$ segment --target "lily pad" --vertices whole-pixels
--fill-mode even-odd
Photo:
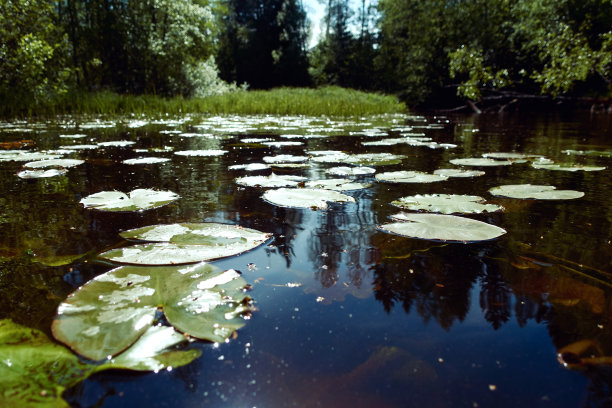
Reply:
[[[541,157],[540,155],[536,155],[516,152],[491,152],[487,153],[483,153],[481,157],[502,160],[519,161]]]
[[[570,149],[566,150],[563,150],[562,153],[569,155],[589,156],[600,157],[612,157],[612,151],[592,150],[577,150]]]
[[[333,167],[326,170],[326,173],[337,176],[358,176],[374,174],[376,172],[375,168],[362,166],[357,167],[341,166]]]
[[[481,176],[486,174],[484,171],[476,170],[449,169],[438,169],[433,172],[433,174],[441,175],[447,177],[451,178],[449,177],[469,178]]]
[[[357,190],[371,187],[371,183],[361,183],[353,182],[348,179],[324,179],[320,180],[316,180],[305,182],[305,187],[309,188],[320,189],[326,189],[338,191],[342,191]]]
[[[100,255],[100,257],[114,262],[141,265],[166,265],[194,263],[236,255],[252,249],[262,244],[270,238],[270,234],[264,233],[256,230],[233,225],[213,223],[186,223],[184,224],[162,224],[125,231],[120,234],[123,238],[130,240],[153,242],[153,244],[143,244],[111,250]]]
[[[171,366],[176,367],[190,363],[202,353],[198,350],[189,350],[181,351],[169,348],[186,341],[185,337],[179,334],[172,327],[152,327],[128,350],[112,360],[107,360],[98,365],[83,362],[73,353],[66,348],[52,341],[43,333],[34,329],[27,328],[5,319],[0,321],[0,354],[2,358],[0,365],[0,373],[3,391],[0,395],[0,402],[3,406],[16,407],[34,406],[39,407],[66,407],[70,406],[60,397],[64,390],[71,387],[84,380],[94,373],[110,369],[126,369],[144,371],[152,371]]]
[[[122,140],[124,141],[113,141],[101,142],[97,144],[98,146],[103,147],[125,147],[130,146],[135,144],[135,142],[133,141],[128,141]]]
[[[267,156],[263,157],[263,161],[269,164],[276,163],[302,163],[308,161],[309,158],[306,156],[300,156],[290,155],[285,155]]]
[[[167,321],[180,331],[193,337],[221,343],[246,323],[241,315],[249,312],[249,297],[243,292],[247,282],[234,270],[222,270],[209,264],[201,263],[193,266],[181,267],[156,267],[122,266],[98,276],[75,291],[60,305],[52,324],[52,330],[54,337],[85,357],[94,360],[110,359],[130,347],[149,330],[155,319],[157,311],[162,309]]]
[[[249,164],[233,165],[228,167],[228,169],[232,170],[236,170],[255,171],[269,169],[270,167],[269,165],[262,163],[247,163]]]
[[[442,175],[434,174],[430,174],[422,172],[414,171],[396,171],[392,172],[377,173],[375,177],[378,182],[400,183],[427,183],[443,181],[448,179],[448,177]]]
[[[472,213],[494,212],[503,210],[503,207],[493,204],[485,204],[485,200],[481,197],[472,195],[426,194],[428,195],[417,195],[399,198],[398,200],[392,202],[391,204],[398,207],[415,211],[423,211],[446,214],[461,213],[467,214]]]
[[[479,166],[483,167],[494,166],[503,166],[510,165],[514,162],[507,160],[497,160],[490,158],[462,158],[458,159],[453,159],[449,162],[456,165],[467,166]]]
[[[401,213],[391,217],[399,222],[385,224],[378,226],[381,230],[403,236],[422,239],[431,240],[463,243],[490,240],[498,237],[506,233],[504,229],[487,223],[459,216],[439,214]]]
[[[277,175],[273,173],[268,176],[251,176],[236,178],[235,182],[240,185],[257,187],[272,188],[296,186],[308,178],[305,177],[288,175]]]
[[[178,151],[174,152],[174,154],[182,156],[207,157],[221,156],[227,153],[227,151],[223,150],[213,149],[209,149],[207,150],[194,150]]]
[[[266,191],[261,198],[272,204],[285,207],[299,208],[326,209],[328,206],[327,202],[355,202],[354,198],[336,191],[324,189],[319,189],[305,188],[301,189],[293,188],[282,188],[278,189]]]
[[[84,160],[70,159],[48,159],[46,160],[35,161],[29,162],[24,164],[24,167],[35,169],[48,168],[70,168],[84,163]]]
[[[128,159],[123,161],[124,164],[132,165],[143,164],[151,164],[162,163],[170,161],[170,159],[168,158],[154,157],[139,157],[141,158]]]
[[[24,179],[45,178],[60,176],[65,174],[69,171],[66,169],[49,169],[47,170],[27,170],[21,171],[16,175],[20,178]]]
[[[584,193],[579,191],[571,190],[556,190],[556,186],[546,185],[541,185],[522,184],[518,185],[504,185],[492,188],[489,191],[492,195],[520,199],[560,200],[575,199],[583,197]]]
[[[532,167],[538,169],[543,169],[557,171],[567,171],[571,172],[582,171],[601,171],[607,168],[604,166],[594,166],[584,165],[572,163],[560,163],[558,164],[551,161],[547,161],[545,162],[536,162],[532,163]]]
[[[170,191],[160,191],[148,189],[137,189],[127,194],[116,191],[105,191],[93,194],[81,199],[80,203],[86,208],[90,208],[103,211],[137,211],[161,207],[179,198],[177,194]]]
[[[365,153],[363,154],[357,154],[349,155],[349,157],[342,162],[355,165],[362,166],[378,166],[398,164],[407,156],[402,155],[387,153]]]

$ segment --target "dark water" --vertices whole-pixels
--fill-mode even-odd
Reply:
[[[179,222],[228,222],[274,234],[271,244],[241,255],[213,262],[221,267],[238,269],[253,287],[251,294],[258,310],[233,340],[219,346],[200,342],[189,346],[203,349],[203,356],[187,366],[154,374],[137,374],[116,371],[98,374],[64,393],[71,405],[83,407],[424,407],[604,407],[612,405],[612,370],[605,356],[612,356],[612,170],[610,157],[564,155],[565,149],[612,151],[612,119],[609,115],[514,115],[470,118],[394,117],[392,122],[377,121],[384,133],[403,124],[440,142],[459,145],[449,150],[404,145],[363,147],[360,142],[383,138],[350,133],[365,128],[363,124],[335,123],[320,121],[308,124],[327,138],[282,139],[280,133],[305,134],[300,118],[267,118],[262,125],[248,118],[193,118],[175,123],[112,122],[112,128],[92,128],[67,119],[58,123],[2,125],[1,141],[34,140],[38,150],[110,140],[136,140],[133,146],[89,150],[70,155],[87,161],[59,178],[24,180],[15,176],[24,163],[0,162],[0,316],[48,332],[57,305],[78,286],[113,267],[95,260],[96,254],[122,242],[117,232],[146,225]],[[237,186],[232,179],[248,173],[228,170],[231,164],[260,162],[263,156],[278,154],[302,155],[307,150],[343,150],[347,152],[391,152],[408,155],[402,164],[377,167],[378,172],[404,169],[426,171],[451,166],[449,159],[478,156],[486,152],[521,152],[543,155],[554,160],[608,166],[603,172],[570,172],[533,169],[528,163],[486,168],[482,177],[427,184],[384,184],[373,181],[372,188],[350,192],[356,203],[330,205],[327,211],[275,207],[261,200],[262,189]],[[386,234],[375,228],[399,210],[388,203],[400,197],[421,193],[478,194],[507,208],[503,213],[470,216],[507,229],[508,233],[494,241],[467,244],[432,242]],[[78,200],[101,190],[129,191],[136,188],[170,189],[182,197],[173,204],[141,213],[107,213],[84,210]],[[563,201],[495,199],[486,191],[500,184],[544,184],[585,192],[582,199]],[[575,359],[580,369],[569,370],[557,361],[558,350],[585,339],[591,347]],[[228,154],[218,157],[180,157],[169,152],[144,153],[137,150],[169,147],[176,149],[226,149]],[[303,146],[276,148],[239,143],[244,136],[303,141]],[[311,179],[326,178],[325,169],[334,165],[312,163],[307,169],[274,169],[277,174],[304,175]],[[120,161],[145,155],[172,158],[169,163],[129,166]],[[84,256],[59,266],[48,266],[57,256]],[[187,137],[161,132],[169,130],[213,135]],[[84,140],[59,138],[60,134],[86,133]],[[246,128],[222,130],[246,122]]]

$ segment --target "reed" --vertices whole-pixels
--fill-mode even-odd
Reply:
[[[25,117],[47,117],[68,114],[96,114],[113,115],[142,114],[151,116],[160,115],[178,115],[188,113],[219,114],[263,114],[325,116],[352,116],[404,112],[407,108],[393,96],[365,92],[337,87],[325,87],[317,89],[301,88],[280,88],[269,90],[238,91],[201,98],[187,98],[179,97],[167,98],[151,95],[122,95],[106,91],[91,93],[73,92],[51,101],[27,104],[15,104],[7,103],[0,105],[0,115],[6,118]]]

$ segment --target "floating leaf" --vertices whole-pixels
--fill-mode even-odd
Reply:
[[[133,141],[128,141],[122,140],[124,141],[113,141],[101,142],[97,144],[98,146],[103,147],[126,147],[135,144],[135,142]]]
[[[278,148],[292,146],[298,146],[303,145],[303,142],[295,141],[266,141],[261,144],[265,145]]]
[[[390,223],[379,226],[379,229],[399,235],[404,236],[429,240],[437,240],[453,242],[474,242],[494,239],[506,233],[504,229],[487,223],[467,218],[451,215],[436,214],[400,213],[391,217],[401,222]]]
[[[50,169],[48,170],[25,170],[17,173],[18,177],[23,179],[46,178],[60,176],[65,174],[69,171],[66,169]]]
[[[458,213],[463,213],[467,214],[472,213],[495,212],[503,209],[503,207],[493,204],[485,204],[485,200],[482,197],[471,195],[427,194],[429,195],[417,195],[399,198],[398,200],[392,202],[391,204],[404,209],[408,209],[416,211],[423,211],[447,214]]]
[[[255,171],[269,169],[270,167],[269,165],[262,163],[248,163],[250,164],[235,165],[229,166],[228,169],[233,170],[238,170]]]
[[[423,173],[425,172],[411,171],[395,171],[393,172],[389,172],[379,173],[375,175],[376,180],[380,182],[399,183],[427,183],[443,181],[449,178],[442,175]]]
[[[305,183],[305,187],[309,188],[318,189],[326,189],[338,191],[345,191],[362,189],[371,187],[371,184],[367,183],[359,183],[353,182],[348,179],[325,179],[319,180],[309,181]]]
[[[612,157],[612,151],[589,150],[577,150],[567,149],[569,150],[564,150],[561,152],[570,155],[590,156],[601,157]]]
[[[449,162],[456,165],[467,166],[503,166],[510,165],[514,162],[506,160],[497,160],[489,158],[462,158],[458,159],[453,159]]]
[[[105,191],[93,194],[83,198],[80,202],[86,208],[91,208],[104,211],[136,211],[157,208],[167,204],[179,198],[177,194],[170,191],[160,191],[148,189],[137,189],[127,194],[116,191]]]
[[[84,363],[73,353],[64,347],[53,342],[43,333],[37,330],[24,327],[5,319],[0,321],[0,377],[2,381],[0,388],[0,402],[2,406],[15,407],[66,407],[70,406],[60,397],[64,390],[71,387],[84,380],[94,373],[110,369],[125,369],[143,371],[155,371],[169,366],[176,367],[190,363],[202,353],[198,350],[181,351],[169,348],[187,340],[170,327],[152,327],[129,349],[113,360],[108,360],[99,365]]]
[[[193,337],[222,343],[236,330],[246,323],[240,316],[249,311],[249,299],[244,292],[246,283],[235,270],[223,270],[208,264],[202,263],[193,266],[181,267],[153,267],[123,266],[98,276],[81,287],[60,304],[52,326],[52,331],[55,338],[72,348],[76,352],[92,360],[101,360],[118,354],[134,344],[151,326],[159,309],[163,310],[166,319],[178,330]]]
[[[523,153],[513,152],[490,152],[488,153],[484,153],[481,155],[485,158],[499,159],[503,160],[518,161],[523,161],[527,159],[532,159],[541,157],[540,155],[536,155]]]
[[[219,156],[221,156],[227,153],[227,151],[223,150],[207,149],[209,150],[194,150],[178,151],[174,152],[174,154],[182,156],[208,157]]]
[[[67,145],[60,146],[61,149],[74,150],[89,150],[98,149],[99,147],[98,145],[82,144],[80,145],[71,145],[67,146]]]
[[[24,164],[24,167],[36,169],[47,168],[51,167],[60,168],[70,168],[84,163],[84,160],[70,159],[48,159],[46,160],[42,160],[29,162]]]
[[[120,234],[124,239],[154,242],[154,244],[145,244],[111,250],[99,255],[105,259],[120,263],[144,265],[160,265],[183,264],[198,262],[236,255],[252,249],[262,244],[269,239],[270,235],[256,230],[233,225],[213,223],[187,223],[183,224],[162,224],[125,231]]]
[[[281,175],[279,176],[273,173],[268,176],[250,176],[238,178],[234,179],[236,183],[241,185],[258,187],[271,188],[285,187],[296,186],[301,182],[306,181],[306,177],[286,175]]]
[[[170,159],[168,158],[152,157],[139,157],[141,158],[128,159],[123,161],[124,164],[132,165],[143,164],[151,164],[162,163],[170,161]]]
[[[590,166],[578,164],[570,163],[565,163],[557,164],[550,160],[545,162],[541,161],[532,163],[532,167],[538,169],[542,169],[558,171],[568,171],[572,172],[579,171],[601,171],[607,168],[604,166]]]
[[[364,154],[356,154],[350,155],[347,159],[343,161],[344,163],[362,166],[378,166],[398,164],[407,156],[402,155],[387,153],[366,153]]]
[[[0,162],[7,161],[27,161],[25,162],[43,160],[57,159],[62,157],[61,155],[42,152],[33,152],[14,150],[9,150],[5,151],[0,151]]]
[[[362,166],[356,167],[340,166],[338,167],[333,167],[326,170],[326,173],[337,176],[357,176],[374,174],[376,172],[375,168]]]
[[[313,189],[309,188],[299,189],[282,188],[274,190],[269,190],[264,193],[262,198],[272,204],[285,207],[323,209],[327,209],[327,202],[355,202],[354,198],[336,191],[323,189]]]
[[[580,198],[584,196],[583,192],[572,190],[556,190],[556,186],[546,185],[541,185],[521,184],[519,185],[504,185],[492,188],[488,191],[493,195],[519,199],[532,199],[555,200],[563,200]]]
[[[473,170],[449,169],[437,169],[432,173],[439,175],[447,177],[451,177],[468,178],[481,176],[487,173],[483,172],[485,171]]]
[[[308,161],[309,158],[306,156],[284,155],[277,155],[275,156],[267,156],[263,157],[263,161],[269,164],[272,163],[300,163]]]

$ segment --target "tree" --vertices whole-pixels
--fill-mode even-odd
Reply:
[[[24,103],[44,100],[66,91],[70,78],[70,71],[65,65],[66,48],[67,42],[53,20],[53,9],[51,1],[41,0],[1,0],[0,5],[0,100]]]
[[[226,14],[223,18],[223,31],[220,38],[220,45],[217,57],[223,79],[239,83],[247,83],[254,88],[268,88],[284,85],[307,85],[309,81],[307,70],[306,43],[308,35],[305,12],[300,0],[226,0]]]

